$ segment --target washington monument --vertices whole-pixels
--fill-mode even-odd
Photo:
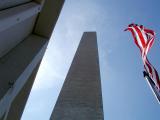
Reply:
[[[85,32],[81,40],[78,48],[68,73],[61,91],[54,109],[52,114],[50,120],[103,120],[103,109],[102,100],[101,87],[100,74],[99,65],[98,50],[97,43],[96,32]]]

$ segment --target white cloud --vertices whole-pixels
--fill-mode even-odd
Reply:
[[[31,93],[31,96],[28,103],[27,109],[24,113],[24,115],[30,116],[32,119],[36,112],[37,113],[41,113],[46,114],[49,116],[52,110],[53,109],[48,109],[46,103],[47,105],[48,100],[43,100],[36,104],[38,99],[43,99],[42,97],[43,95],[44,99],[49,96],[53,97],[57,96],[59,92],[71,63],[74,55],[78,46],[80,40],[84,31],[95,31],[99,32],[102,27],[104,27],[104,26],[107,21],[108,17],[102,14],[106,14],[106,11],[98,4],[94,1],[86,2],[88,1],[81,1],[77,2],[72,0],[72,5],[71,3],[66,1],[64,5],[64,7],[57,24],[47,50],[44,58],[41,65],[37,76]],[[41,97],[37,97],[33,99],[33,95],[39,94],[39,92],[43,92],[42,93]],[[54,105],[56,101],[55,97],[50,104]],[[102,59],[107,59],[106,55],[105,53],[102,57]],[[100,19],[99,17],[99,12],[100,14],[101,12],[102,16]],[[43,104],[43,106],[39,107],[39,105],[37,104]],[[107,63],[104,62],[106,68]],[[28,111],[34,111],[33,113]],[[104,53],[106,52],[102,50],[101,49]],[[81,3],[85,2],[85,4]],[[56,89],[59,88],[58,90]],[[49,91],[47,90],[50,89]],[[47,108],[47,112],[46,111]]]
[[[45,59],[43,60],[38,73],[36,77],[35,82],[33,87],[33,91],[38,90],[40,90],[52,88],[57,85],[58,81],[59,80],[64,78],[58,73],[54,70],[54,66],[51,66],[49,62]]]

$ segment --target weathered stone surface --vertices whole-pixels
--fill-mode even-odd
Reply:
[[[102,98],[101,89],[100,74],[98,56],[97,40],[95,32],[85,32],[83,36],[72,63],[65,81],[61,91],[54,109],[50,119],[53,120],[103,120],[103,113]]]

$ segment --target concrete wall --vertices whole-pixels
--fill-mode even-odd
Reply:
[[[16,82],[16,81],[20,75],[32,61],[34,58],[42,48],[45,44],[47,39],[45,39],[35,35],[31,35],[31,36],[27,38],[27,39],[22,42],[6,55],[1,59],[0,60],[0,86],[4,86],[2,87],[0,87],[0,99],[5,95],[9,88],[9,82]]]
[[[21,116],[23,112],[23,110],[25,106],[25,104],[28,98],[29,93],[30,95],[30,90],[32,87],[36,74],[37,71],[39,67],[39,64],[38,64],[27,81],[24,86],[13,101],[11,105],[10,111],[9,112],[7,116],[7,120],[20,120]]]
[[[41,61],[45,51],[59,15],[63,4],[65,0],[31,0],[0,0],[0,59],[0,120],[19,120],[21,116],[27,100],[34,81],[34,77],[35,77],[39,67]]]
[[[64,2],[64,0],[46,0],[46,3],[45,1],[44,6],[41,12],[41,15],[40,13],[34,30],[34,33],[39,35],[45,37],[49,38],[50,37],[54,27],[57,21],[59,14],[61,10],[62,9],[60,9]],[[53,6],[54,4],[54,8]]]
[[[36,19],[36,16],[34,16],[32,17],[27,19],[22,22],[17,24],[13,26],[9,29],[7,29],[1,32],[0,33],[1,38],[0,43],[0,57],[1,57],[11,50],[13,48],[19,43],[22,41],[31,34],[33,27],[33,25]],[[20,31],[22,32],[19,32]]]
[[[18,5],[26,3],[32,1],[30,0],[0,0],[0,10],[5,9],[12,7],[14,7]]]

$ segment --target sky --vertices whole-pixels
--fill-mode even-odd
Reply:
[[[156,40],[147,57],[160,73],[160,58],[159,54],[160,48],[160,15],[158,14],[160,10],[160,1],[156,0],[77,0],[66,0],[54,30],[44,57],[31,92],[22,117],[22,120],[49,120],[51,114],[64,81],[82,35],[86,31],[96,31],[98,43],[101,77],[103,101],[104,116],[105,120],[159,120],[160,106],[154,96],[142,74],[143,66],[139,50],[134,43],[132,36],[130,32],[123,32],[127,25],[133,22],[138,24],[142,24],[148,28],[155,30],[156,34]]]

